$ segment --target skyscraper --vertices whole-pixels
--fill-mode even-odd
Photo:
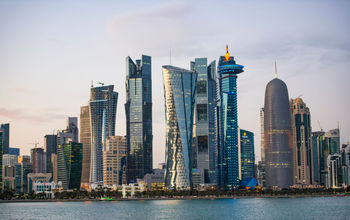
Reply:
[[[51,159],[51,154],[56,154],[57,152],[57,135],[45,135],[44,140],[44,147],[46,154],[46,170],[48,173],[52,173],[53,171],[53,169]]]
[[[77,117],[68,117],[66,123],[67,124],[66,129],[62,130],[57,132],[57,145],[62,145],[70,141],[74,142],[78,142],[78,137],[79,133],[78,126],[77,120],[78,121]],[[56,148],[57,150],[57,147]]]
[[[13,147],[9,148],[9,154],[14,155],[15,155],[19,156],[20,154],[20,148],[11,148]]]
[[[255,177],[255,164],[254,143],[254,133],[246,130],[240,129],[239,130],[239,142],[240,162],[240,166],[241,180],[245,178],[252,177],[256,178]]]
[[[0,189],[2,189],[3,185],[3,175],[2,171],[3,163],[3,140],[2,142],[3,138],[3,132],[0,128]]]
[[[90,183],[103,183],[103,163],[102,152],[105,147],[106,138],[110,136],[114,136],[115,132],[116,113],[117,105],[118,93],[114,91],[114,85],[107,85],[109,86],[91,87],[91,93],[89,105],[90,114],[91,132],[91,150],[90,173]]]
[[[46,173],[46,155],[43,148],[32,148],[31,151],[31,157],[32,169],[33,173]]]
[[[313,159],[313,163],[314,181],[320,185],[326,186],[327,182],[328,169],[327,162],[328,155],[332,155],[340,152],[340,140],[339,129],[333,129],[326,132],[321,131],[312,133],[312,145]]]
[[[70,142],[62,145],[58,145],[57,152],[57,180],[62,182],[63,189],[80,189],[81,182],[82,160],[82,151],[83,145],[80,143]]]
[[[112,136],[107,138],[106,143],[106,149],[103,153],[103,184],[109,186],[126,184],[126,171],[127,149],[127,142],[125,137],[119,136]]]
[[[261,160],[263,164],[265,160],[264,140],[264,108],[261,108],[260,111],[260,120],[261,136]]]
[[[23,156],[18,157],[18,162],[20,165],[20,191],[24,193],[27,193],[28,191],[28,174],[31,173],[32,173],[32,164],[30,160],[30,156],[23,155]]]
[[[128,168],[128,182],[136,182],[137,178],[142,178],[147,173],[151,173],[153,164],[152,155],[152,144],[153,140],[152,123],[152,91],[151,68],[151,56],[142,55],[141,60],[136,60],[135,64],[130,57],[126,57],[126,102],[125,106],[126,120],[126,134],[128,150],[128,160],[127,164]]]
[[[307,186],[312,184],[312,173],[313,175],[312,167],[312,163],[313,159],[312,150],[311,128],[310,113],[309,109],[306,105],[301,98],[290,99],[290,105],[292,120],[293,144],[293,184],[299,187]]]
[[[291,119],[289,99],[287,87],[285,83],[276,77],[267,84],[265,92],[264,119],[264,138],[265,160],[266,183],[266,187],[279,189],[284,188],[288,188],[293,185],[293,166],[292,143],[292,136]]]
[[[216,63],[214,61],[207,65],[207,58],[196,58],[194,62],[191,62],[191,70],[197,72],[198,76],[197,81],[196,101],[194,115],[194,136],[192,152],[192,167],[196,169],[203,170],[204,176],[204,183],[216,183],[215,169],[216,131],[215,122],[216,116],[215,112],[216,106]]]
[[[218,86],[217,90],[218,94],[217,96],[218,100],[218,122],[217,127],[218,131],[217,150],[217,170],[216,174],[217,178],[217,184],[218,188],[233,189],[239,187],[239,164],[238,141],[237,105],[237,78],[238,74],[242,73],[244,66],[236,64],[235,58],[228,53],[228,46],[226,46],[226,55],[219,58],[218,69]]]
[[[164,87],[165,105],[166,129],[166,160],[165,183],[166,187],[170,188],[189,189],[191,186],[191,154],[192,142],[193,122],[193,118],[195,99],[195,94],[197,79],[197,75],[195,72],[172,66],[167,65],[162,67]]]
[[[83,152],[82,171],[82,175],[81,180],[82,184],[82,188],[87,188],[90,182],[90,176],[91,156],[91,125],[90,120],[91,122],[89,106],[82,106],[80,110],[80,141],[83,145]]]
[[[0,126],[0,130],[2,130],[3,134],[2,142],[3,148],[3,154],[9,154],[9,139],[10,127],[9,123],[5,123],[7,124],[1,124]]]

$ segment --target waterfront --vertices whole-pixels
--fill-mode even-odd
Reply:
[[[177,200],[127,201],[101,202],[103,201],[69,202],[37,202],[15,203],[4,203],[0,204],[0,219],[182,219],[180,220],[189,219],[347,219],[350,215],[350,197],[312,197],[308,198],[257,198],[235,199],[195,200]]]

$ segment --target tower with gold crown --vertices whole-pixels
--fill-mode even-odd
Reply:
[[[239,164],[238,141],[237,105],[237,78],[238,74],[242,73],[244,66],[236,64],[234,58],[228,51],[228,46],[226,46],[226,55],[219,57],[218,70],[218,92],[217,96],[218,100],[217,113],[217,166],[216,174],[217,178],[217,187],[220,189],[227,189],[231,190],[239,187]]]

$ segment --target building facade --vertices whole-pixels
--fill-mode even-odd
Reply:
[[[121,136],[109,136],[106,141],[106,149],[103,153],[103,185],[111,186],[115,185],[119,185],[126,184],[126,170],[127,162],[126,164],[127,158],[127,141],[125,137]]]
[[[46,172],[51,173],[53,172],[53,170],[51,158],[51,154],[56,154],[57,152],[57,135],[53,135],[55,134],[51,135],[45,135],[44,140],[44,149],[46,153]]]
[[[3,133],[2,141],[3,153],[4,154],[9,154],[9,145],[10,129],[10,124],[8,123],[4,124],[2,124],[0,125],[0,129]]]
[[[310,186],[313,182],[313,176],[312,164],[313,160],[312,145],[312,134],[309,108],[306,105],[301,98],[290,99],[291,118],[292,120],[293,144],[293,184],[297,187],[301,187]]]
[[[240,165],[240,179],[242,180],[245,178],[251,177],[255,178],[255,163],[254,142],[254,133],[246,130],[240,129],[239,130],[239,145]]]
[[[46,154],[43,148],[32,148],[31,151],[31,160],[33,173],[46,173]]]
[[[18,162],[20,166],[20,192],[27,193],[28,193],[28,174],[31,173],[32,173],[32,164],[30,160],[30,156],[24,155],[18,157]]]
[[[102,153],[105,148],[105,143],[108,136],[114,136],[115,132],[116,112],[117,107],[118,93],[114,91],[114,85],[107,85],[109,86],[92,87],[89,105],[91,129],[91,153],[90,170],[89,183],[103,183],[103,155]]]
[[[14,155],[15,155],[19,156],[20,154],[20,148],[9,148],[9,154]]]
[[[191,70],[197,73],[197,82],[196,99],[194,114],[194,130],[192,148],[192,165],[193,169],[198,169],[203,170],[204,176],[200,179],[204,179],[204,183],[216,183],[215,169],[216,170],[215,164],[216,158],[215,159],[216,137],[216,129],[215,125],[216,115],[215,111],[216,107],[216,63],[214,61],[207,65],[207,58],[196,58],[194,62],[191,62]]]
[[[82,188],[88,188],[88,186],[90,182],[90,176],[91,156],[91,132],[90,113],[89,106],[82,106],[80,110],[80,141],[83,145],[83,152],[82,171],[82,175],[81,180],[82,184]]]
[[[128,168],[128,182],[136,183],[136,180],[143,177],[146,173],[151,173],[153,164],[152,153],[153,138],[152,125],[152,89],[151,66],[151,56],[142,55],[141,59],[134,62],[130,57],[126,57],[126,102],[125,106],[126,120],[126,134],[128,150],[128,160],[127,164]]]
[[[226,47],[226,55],[219,58],[218,69],[218,86],[217,91],[218,107],[217,138],[217,168],[216,172],[217,180],[217,188],[233,189],[239,187],[239,163],[238,140],[237,104],[237,75],[243,72],[243,66],[236,64],[234,57],[229,54],[227,45]]]
[[[82,156],[83,144],[74,142],[70,142],[62,145],[58,145],[57,152],[57,181],[62,182],[62,186],[64,190],[71,189],[80,189],[81,182],[82,162]]]
[[[338,188],[342,187],[343,180],[342,177],[342,157],[340,154],[336,153],[335,154],[329,155],[328,154],[327,161],[327,168],[328,166],[327,172],[327,177],[326,188]]]
[[[291,118],[288,91],[286,84],[281,80],[276,77],[267,84],[265,92],[264,117],[264,139],[265,161],[265,173],[266,187],[276,189],[288,188],[293,185],[293,164],[292,141],[293,143],[292,135]]]
[[[195,99],[195,95],[197,79],[197,75],[195,72],[172,66],[167,65],[162,67],[164,87],[165,105],[166,129],[166,160],[165,183],[166,187],[168,188],[191,189],[191,156],[193,124],[193,118]]]

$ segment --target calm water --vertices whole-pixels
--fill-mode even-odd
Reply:
[[[179,219],[183,220],[188,219],[213,219],[217,220],[226,219],[343,219],[350,219],[350,197],[328,197],[318,198],[314,198],[280,198],[276,199],[272,198],[266,199],[261,198],[255,199],[231,199],[209,200],[170,200],[148,201],[143,202],[137,201],[102,202],[98,201],[94,202],[51,202],[19,203],[0,203],[0,219],[103,219],[107,220],[114,219]]]

